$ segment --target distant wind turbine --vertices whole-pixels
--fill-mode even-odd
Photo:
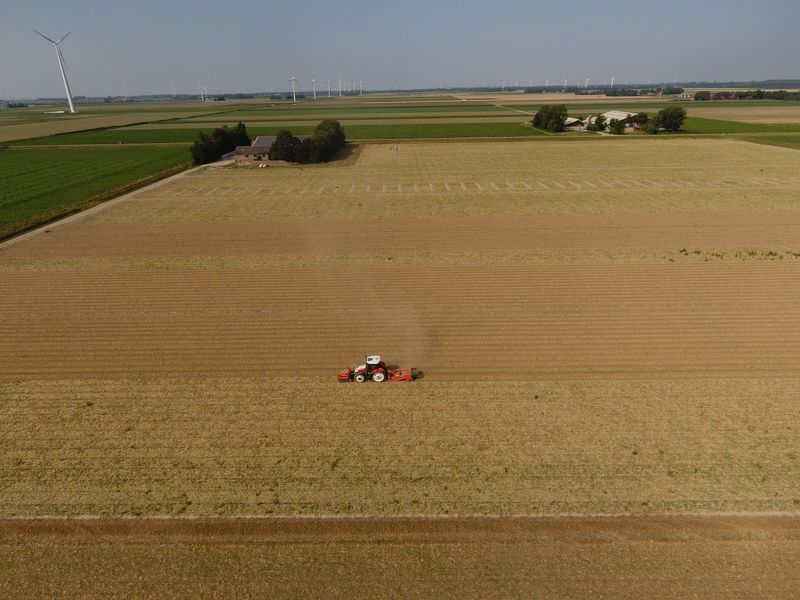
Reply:
[[[342,83],[341,76],[338,81],[338,94],[341,98],[342,94]]]
[[[327,80],[327,87],[328,97],[330,100],[331,96],[331,80]]]
[[[296,103],[296,96],[295,87],[297,82],[298,82],[295,76],[293,74],[288,81],[292,85],[293,103]]]
[[[611,81],[611,85],[609,86],[613,89],[615,81],[615,77],[612,76]]]
[[[363,95],[363,90],[362,81],[359,81],[359,95]]]
[[[176,98],[176,86],[173,84],[171,84],[170,89],[173,100],[174,99]]]
[[[69,32],[57,41],[55,41],[35,30],[33,31],[54,45],[57,56],[60,70],[68,102],[70,113],[76,113],[70,87],[67,79],[64,61],[60,46],[63,41],[71,32]]]
[[[315,83],[317,81],[314,79],[312,79],[312,83],[313,99],[315,100],[317,99]]]

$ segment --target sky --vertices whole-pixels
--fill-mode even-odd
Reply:
[[[646,82],[756,80],[800,77],[800,3],[796,0],[551,0],[545,3],[538,0],[397,0],[390,2],[359,0],[215,0],[140,0],[121,2],[114,0],[0,0],[0,98],[64,97],[56,57],[51,45],[31,32],[35,28],[54,40],[72,30],[62,46],[73,94],[93,96],[169,93],[173,85],[179,93],[197,93],[200,82],[212,93],[290,91],[288,79],[293,73],[306,90],[315,78],[319,89],[327,88],[327,80],[362,81],[365,89],[386,89],[527,84],[592,82]]]

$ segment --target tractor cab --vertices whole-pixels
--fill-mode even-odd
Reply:
[[[383,382],[386,378],[386,365],[381,359],[380,355],[367,355],[364,364],[360,365],[353,370],[353,380],[357,382],[363,382],[370,379],[377,382]]]

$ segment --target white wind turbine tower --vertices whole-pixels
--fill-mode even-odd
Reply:
[[[297,81],[296,77],[293,74],[288,81],[292,85],[293,103],[296,103],[296,95],[295,88]]]
[[[173,84],[171,84],[170,89],[173,100],[174,99],[176,98],[176,94],[177,90],[175,85]]]
[[[615,77],[612,76],[611,81],[611,85],[609,86],[613,89],[615,81]]]
[[[359,81],[359,95],[363,95],[363,92],[362,81]]]
[[[330,100],[331,96],[331,80],[327,80],[327,87],[328,97]]]
[[[316,100],[317,98],[315,83],[317,81],[314,79],[312,79],[312,83],[313,99]]]
[[[338,94],[341,98],[342,94],[342,83],[341,76],[338,81]]]
[[[76,113],[72,96],[66,74],[64,62],[60,47],[61,42],[72,32],[69,32],[57,41],[55,41],[35,30],[33,31],[54,45],[57,56],[60,70],[68,102],[70,113]]]

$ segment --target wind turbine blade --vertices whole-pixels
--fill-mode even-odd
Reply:
[[[48,37],[35,30],[32,30],[36,33],[48,41],[54,44],[56,44],[56,42]]]
[[[60,39],[56,42],[54,43],[59,44],[71,34],[71,31],[66,34]]]

